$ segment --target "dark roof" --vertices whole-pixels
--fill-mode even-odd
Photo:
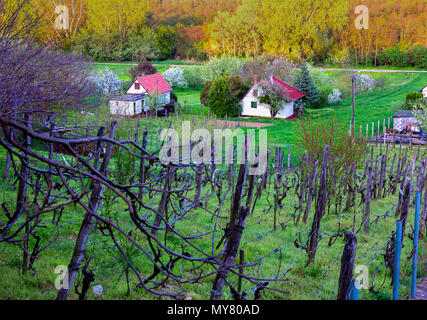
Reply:
[[[138,78],[138,81],[149,94],[151,94],[154,92],[159,94],[160,93],[164,93],[172,91],[172,89],[168,83],[160,73],[156,73],[156,74],[149,75]]]
[[[415,117],[412,111],[410,110],[401,110],[397,112],[391,117],[396,118],[410,118]],[[422,113],[424,114],[424,112],[422,109],[421,112]]]
[[[144,99],[145,95],[146,94],[125,94],[123,95],[111,98],[110,100],[115,101],[131,101],[129,102],[138,101]]]

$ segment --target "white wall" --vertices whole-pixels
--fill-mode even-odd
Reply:
[[[422,92],[423,92],[424,98],[427,98],[427,87],[425,87]]]
[[[253,90],[256,88],[252,88],[250,91],[242,101],[242,116],[270,117],[271,117],[269,106],[267,104],[263,104],[259,102],[258,98],[253,95]],[[294,113],[294,102],[289,103],[284,103],[282,108],[280,112],[276,116],[276,118],[280,118],[285,119],[293,115]],[[251,105],[252,102],[257,102],[257,108],[252,108]]]
[[[138,83],[139,83],[137,79],[128,90],[127,93],[132,94],[145,94],[146,92],[146,91],[140,83],[140,89],[138,90],[135,89],[135,84]]]
[[[111,101],[110,102],[110,113],[111,115],[132,116],[139,113],[142,113],[142,105],[143,101],[141,100],[134,102],[128,101],[117,101],[113,100]],[[135,114],[135,110],[136,108],[136,112]],[[135,106],[134,105],[135,102]]]
[[[409,124],[415,124],[417,121],[415,117],[411,117],[409,118],[394,118],[393,121],[393,129],[399,131],[399,132],[403,130]]]
[[[165,105],[169,104],[171,100],[170,97],[170,95],[171,97],[170,92],[167,92],[163,94],[163,101],[164,105]]]

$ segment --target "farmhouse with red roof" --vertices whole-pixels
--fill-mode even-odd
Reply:
[[[248,92],[244,97],[241,102],[242,108],[242,116],[255,117],[271,117],[269,105],[260,102],[258,97],[262,96],[261,88],[256,78],[253,85]],[[302,93],[297,89],[283,81],[275,77],[270,77],[269,81],[275,84],[280,86],[283,90],[285,97],[284,97],[287,102],[283,103],[283,107],[280,111],[276,116],[276,118],[286,119],[290,120],[296,117],[294,110],[294,102],[306,95]]]
[[[158,102],[160,106],[164,106],[170,104],[171,100],[171,93],[172,89],[168,83],[160,73],[139,77],[131,86],[124,95],[110,99],[110,113],[113,115],[130,116],[134,116],[150,109],[147,97],[150,95],[157,95],[159,100]]]

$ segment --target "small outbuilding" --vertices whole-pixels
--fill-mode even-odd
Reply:
[[[120,96],[111,98],[110,101],[110,114],[118,116],[134,116],[143,112],[144,99],[146,95],[144,94],[125,94]]]
[[[392,116],[393,118],[393,129],[398,132],[400,133],[403,131],[408,129],[409,125],[413,131],[417,131],[416,128],[418,128],[419,124],[412,111],[410,110],[402,110],[397,112]]]
[[[135,116],[149,110],[149,107],[147,101],[147,96],[155,94],[159,96],[159,104],[165,106],[171,103],[171,95],[172,89],[168,83],[160,73],[153,74],[141,77],[134,81],[134,82],[124,95],[110,98],[110,114],[118,116]]]
[[[270,107],[266,104],[259,101],[259,98],[262,94],[260,85],[255,77],[253,86],[249,90],[247,94],[244,97],[241,102],[242,108],[242,116],[255,117],[271,117]],[[275,118],[286,119],[290,120],[296,117],[294,109],[294,105],[297,100],[305,96],[305,94],[301,93],[299,90],[279,79],[275,77],[270,77],[269,81],[282,87],[284,92],[286,92],[286,100],[290,102],[284,102],[282,108],[276,116]]]

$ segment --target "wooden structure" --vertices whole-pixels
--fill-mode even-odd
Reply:
[[[421,132],[420,131],[418,122],[413,113],[411,110],[401,110],[396,113],[392,116],[393,118],[393,130],[399,133],[401,133],[405,130],[410,131],[417,133]]]
[[[171,95],[172,89],[168,83],[159,72],[155,74],[141,77],[134,81],[134,82],[124,95],[114,97],[110,99],[110,114],[116,116],[128,116],[132,117],[140,114],[145,111],[149,111],[150,108],[147,102],[148,95],[157,95],[159,100],[158,102],[160,106],[165,106],[170,104],[171,100]]]

